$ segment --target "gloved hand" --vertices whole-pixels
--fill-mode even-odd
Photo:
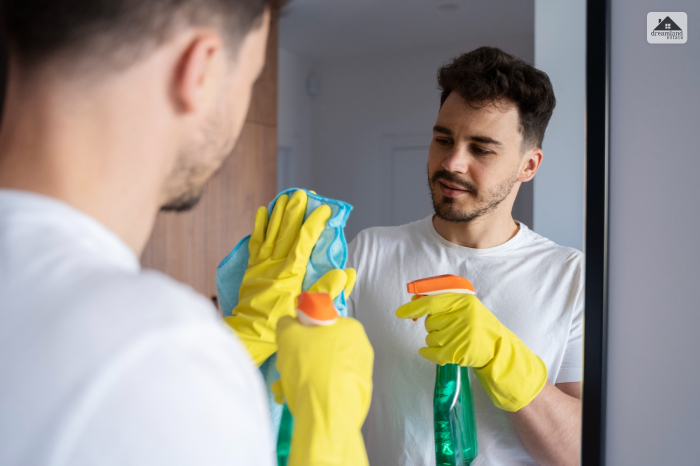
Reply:
[[[400,318],[417,318],[427,315],[424,326],[428,332],[426,339],[427,347],[419,349],[419,354],[430,361],[440,365],[451,363],[472,367],[478,379],[493,402],[498,408],[513,412],[529,404],[543,388],[547,379],[547,370],[543,361],[536,355],[514,334],[508,329],[473,295],[450,293],[421,297],[398,308],[395,315]]]
[[[282,377],[271,388],[278,403],[286,402],[294,418],[294,427],[288,465],[293,466],[364,466],[369,464],[361,432],[361,428],[370,406],[372,387],[373,350],[361,324],[354,319],[341,317],[331,326],[304,327],[291,317],[285,317],[279,321],[277,330],[278,352],[276,366]]]
[[[329,271],[310,287],[309,292],[318,293],[328,293],[333,301],[338,297],[342,291],[344,291],[346,299],[348,298],[353,289],[356,282],[356,271],[352,267],[344,270],[336,269]]]
[[[311,253],[331,214],[330,206],[320,206],[303,222],[307,201],[306,191],[298,190],[290,198],[286,194],[278,198],[268,222],[268,211],[266,207],[260,207],[257,212],[254,230],[249,241],[249,262],[240,288],[238,305],[232,310],[232,316],[223,319],[235,331],[259,366],[277,350],[275,331],[280,317],[295,315],[295,299],[301,292],[301,287]]]

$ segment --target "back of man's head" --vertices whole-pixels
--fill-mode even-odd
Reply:
[[[126,241],[136,253],[142,251],[158,208],[181,210],[194,206],[208,181],[232,151],[244,125],[255,82],[264,66],[271,12],[276,9],[275,0],[0,0],[2,25],[9,48],[9,75],[5,115],[0,133],[0,186],[37,192],[60,199],[96,218]]]
[[[230,54],[235,55],[238,43],[261,19],[263,13],[270,0],[1,0],[0,6],[3,10],[6,34],[12,58],[24,66],[31,66],[57,56],[77,60],[84,60],[94,66],[120,68],[129,65],[168,39],[182,27],[200,26],[217,28],[225,37]]]

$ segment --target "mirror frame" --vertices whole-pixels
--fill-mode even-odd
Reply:
[[[610,0],[587,0],[586,53],[586,172],[585,245],[585,306],[584,369],[582,397],[582,431],[581,462],[583,466],[603,466],[605,462],[605,432],[607,356],[608,286],[608,244],[609,194],[609,87],[610,65]],[[599,24],[604,24],[602,31]]]

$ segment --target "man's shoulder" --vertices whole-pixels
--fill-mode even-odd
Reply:
[[[584,264],[584,254],[580,250],[570,247],[561,245],[535,232],[528,228],[523,233],[523,241],[520,249],[526,254],[532,257],[539,257],[550,263],[557,263],[567,267],[582,268]]]
[[[76,279],[69,288],[73,288],[72,294],[65,294],[61,303],[67,313],[77,313],[78,317],[97,313],[105,317],[110,314],[110,320],[116,323],[138,322],[143,329],[198,322],[212,322],[216,320],[216,311],[211,302],[190,287],[154,270],[145,270],[138,273],[126,273],[116,270],[97,270],[88,276]],[[83,287],[82,292],[77,292],[76,287]]]
[[[212,302],[191,288],[159,272],[147,270],[135,275],[123,274],[101,281],[82,298],[74,301],[74,314],[65,320],[74,324],[74,337],[86,345],[90,345],[89,328],[99,325],[109,326],[102,331],[104,341],[95,343],[95,349],[113,357],[138,350],[148,354],[154,348],[172,348],[184,358],[192,357],[231,362],[231,357],[245,355],[233,334],[220,319]]]
[[[163,444],[183,440],[220,455],[222,447],[207,441],[206,436],[216,435],[216,429],[234,437],[245,436],[246,423],[266,416],[262,380],[244,347],[217,317],[211,302],[191,289],[158,272],[145,271],[134,275],[125,274],[98,281],[94,289],[82,300],[75,301],[76,314],[62,323],[62,336],[70,336],[81,353],[93,355],[80,357],[76,349],[64,348],[58,349],[65,363],[64,373],[74,372],[77,376],[58,384],[64,391],[69,389],[77,395],[70,401],[70,422],[81,427],[82,435],[79,439],[60,437],[58,442],[78,458],[87,453],[82,444],[106,440],[104,433],[116,428],[131,429],[137,432],[150,432],[152,442]],[[86,411],[80,407],[97,399],[100,405],[94,410]],[[202,435],[193,435],[187,428],[196,424]],[[248,431],[263,435],[263,429],[247,426]],[[164,428],[160,416],[165,416],[172,424]],[[202,398],[210,404],[203,407],[196,402]],[[162,402],[151,401],[155,392]],[[211,412],[206,406],[216,405],[216,412]],[[134,406],[148,406],[141,410]]]
[[[189,286],[155,270],[146,269],[137,274],[131,275],[126,274],[110,283],[105,283],[104,292],[114,295],[121,295],[123,299],[136,300],[139,306],[150,309],[154,312],[166,312],[179,319],[190,320],[211,320],[215,315],[215,309],[212,302]]]
[[[14,318],[11,324],[44,351],[62,355],[65,360],[83,361],[86,367],[97,365],[128,352],[147,341],[156,342],[160,345],[176,345],[184,339],[199,340],[204,344],[208,340],[216,346],[229,345],[228,340],[235,340],[219,320],[212,303],[189,287],[158,272],[146,270],[137,274],[120,270],[94,268],[80,271],[59,280],[48,280],[46,285],[37,287],[38,295],[24,303],[14,298],[14,314],[32,314],[32,319]],[[64,341],[70,341],[72,345],[63,345]],[[27,343],[15,342],[18,346]]]
[[[92,295],[79,305],[85,311],[79,313],[79,318],[84,319],[87,312],[94,311],[101,302],[105,307],[104,320],[114,326],[108,334],[114,335],[115,354],[135,351],[136,347],[145,354],[156,348],[164,349],[171,348],[184,359],[207,360],[209,365],[217,366],[222,370],[240,370],[235,361],[247,363],[250,358],[244,348],[230,330],[221,320],[212,302],[190,287],[154,270],[146,270],[136,275],[117,277],[97,287]]]

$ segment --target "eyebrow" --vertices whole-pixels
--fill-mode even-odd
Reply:
[[[489,144],[498,146],[502,146],[502,143],[487,136],[474,135],[467,138],[472,141],[484,144]],[[439,125],[435,125],[433,129],[434,132],[445,134],[449,136],[454,136],[454,133],[448,128]]]

